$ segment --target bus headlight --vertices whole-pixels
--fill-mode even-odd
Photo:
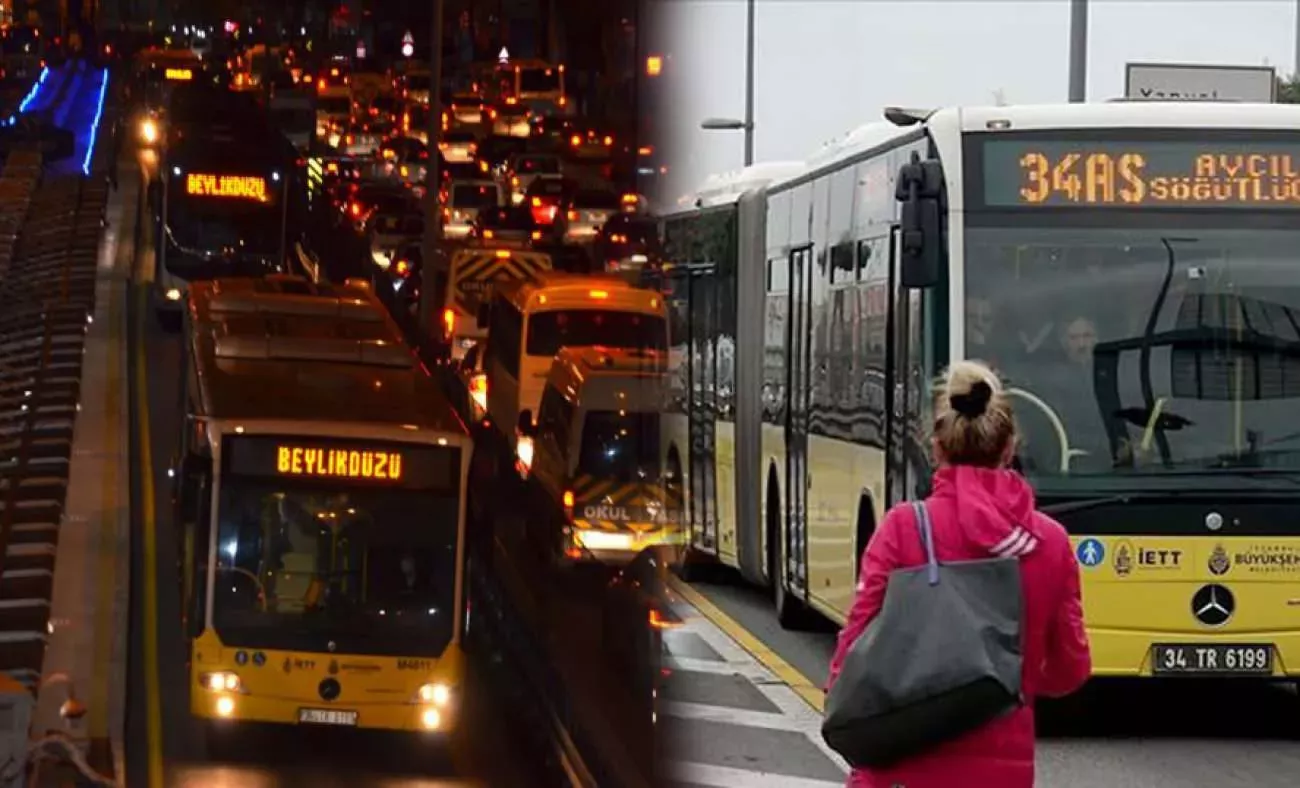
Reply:
[[[418,697],[420,702],[433,705],[437,707],[444,707],[450,702],[451,696],[451,691],[449,687],[440,683],[423,684],[418,691]]]
[[[165,296],[168,301],[179,301],[182,295],[180,290],[176,288],[170,288],[166,291]]]
[[[424,710],[421,716],[421,723],[426,730],[437,730],[441,725],[441,713],[436,709],[429,708]]]
[[[158,128],[156,122],[151,118],[147,118],[142,121],[140,129],[141,137],[144,143],[151,145],[157,141],[158,137]]]
[[[238,675],[232,672],[215,672],[200,675],[200,682],[205,689],[214,692],[238,692],[241,687],[241,681]]]

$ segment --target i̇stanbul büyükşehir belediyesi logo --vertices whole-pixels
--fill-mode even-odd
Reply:
[[[1231,567],[1231,560],[1227,552],[1221,544],[1216,544],[1208,560],[1208,567],[1211,573],[1217,576],[1225,575]]]

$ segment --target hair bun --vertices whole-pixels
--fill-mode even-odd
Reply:
[[[980,380],[973,383],[968,393],[950,395],[949,399],[952,409],[966,418],[973,419],[983,415],[986,411],[993,394],[992,388],[987,381]]]

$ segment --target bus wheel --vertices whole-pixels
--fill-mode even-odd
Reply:
[[[781,557],[783,553],[780,546],[787,530],[782,527],[783,520],[775,466],[769,470],[765,519],[766,531],[768,576],[772,586],[774,605],[778,621],[783,629],[798,630],[806,627],[807,617],[801,602],[789,593],[785,583],[784,564]]]

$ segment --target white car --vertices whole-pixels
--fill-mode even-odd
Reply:
[[[451,163],[464,163],[473,162],[476,158],[478,146],[476,137],[471,132],[457,131],[451,131],[442,135],[442,139],[439,143],[439,148],[444,159]]]
[[[399,250],[413,241],[418,242],[424,231],[424,217],[416,211],[397,215],[381,214],[374,217],[369,224],[372,260],[376,266],[386,272]]]
[[[529,138],[532,133],[531,115],[527,108],[517,105],[504,105],[493,110],[495,114],[493,121],[492,134],[499,136],[522,138]]]
[[[482,209],[499,207],[502,203],[501,188],[495,181],[487,179],[480,180],[461,180],[453,181],[449,190],[447,205],[444,211],[444,220],[443,235],[447,238],[464,238],[468,237]]]
[[[535,180],[542,179],[562,179],[562,165],[559,157],[552,154],[523,154],[513,158],[509,164],[511,200],[512,204],[520,204]]]

